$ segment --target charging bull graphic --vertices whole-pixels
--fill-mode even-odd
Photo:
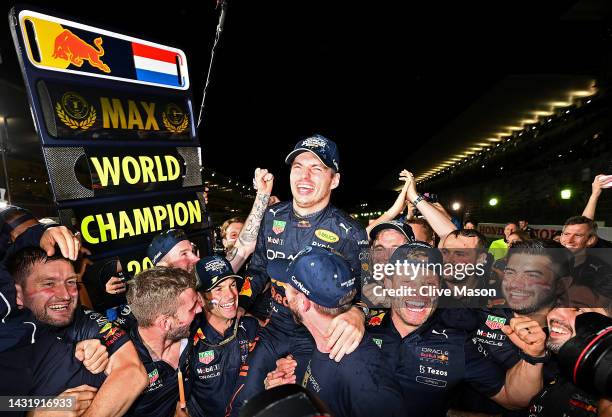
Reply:
[[[102,37],[94,38],[94,47],[90,45],[66,28],[55,39],[54,51],[52,57],[58,59],[68,60],[72,64],[78,67],[82,66],[84,61],[88,61],[90,65],[106,73],[110,73],[111,71],[108,65],[101,61],[100,57],[104,55],[104,50],[102,46]]]

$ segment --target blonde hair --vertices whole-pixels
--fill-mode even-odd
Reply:
[[[240,223],[244,224],[245,220],[241,217],[233,217],[223,222],[223,223],[220,227],[221,236],[224,240],[226,237],[227,230],[230,225],[234,223]]]
[[[182,292],[188,289],[196,289],[196,280],[194,274],[179,268],[163,267],[155,267],[144,271],[139,274],[130,282],[126,296],[132,312],[138,321],[139,326],[145,327],[149,327],[153,325],[157,317],[161,315],[170,316],[174,316],[178,310],[179,304],[179,297]]]

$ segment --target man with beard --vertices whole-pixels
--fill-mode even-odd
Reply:
[[[309,245],[331,248],[341,253],[350,263],[354,278],[359,279],[362,266],[359,255],[368,248],[368,240],[363,227],[348,215],[330,204],[331,192],[340,185],[339,160],[338,148],[334,142],[320,135],[315,135],[298,142],[284,161],[291,166],[290,181],[292,200],[268,207],[258,236],[256,248],[246,274],[246,278],[239,295],[239,316],[252,309],[252,303],[270,281],[271,285],[272,305],[269,323],[260,331],[258,341],[248,360],[248,372],[246,376],[240,376],[237,387],[237,394],[229,409],[234,417],[246,401],[264,389],[263,382],[268,373],[274,369],[276,360],[291,353],[298,362],[298,378],[304,373],[307,359],[315,348],[307,329],[293,321],[291,314],[286,305],[285,288],[269,277],[266,270],[268,262],[274,259],[292,259],[300,250]],[[329,325],[330,357],[338,361],[355,349],[363,337],[366,308],[354,307],[336,317]]]
[[[400,383],[406,403],[406,408],[411,416],[444,416],[448,407],[449,396],[452,389],[462,382],[467,382],[482,394],[507,408],[520,408],[525,406],[541,386],[541,365],[522,364],[506,372],[479,354],[466,331],[447,326],[437,308],[438,300],[435,290],[441,288],[441,279],[436,271],[443,260],[438,251],[428,245],[417,242],[397,248],[391,259],[391,263],[399,262],[410,267],[407,274],[396,272],[393,278],[393,289],[399,292],[390,293],[392,308],[381,320],[376,320],[368,329],[374,340],[394,369],[394,376]],[[545,334],[536,322],[524,317],[512,319],[502,330],[526,355],[538,356],[544,353]]]
[[[200,284],[199,291],[203,299],[203,312],[194,319],[190,338],[193,342],[190,364],[192,385],[191,394],[187,406],[191,417],[220,417],[224,415],[225,410],[231,399],[239,373],[243,372],[250,345],[256,337],[259,326],[256,318],[244,316],[236,319],[238,300],[238,281],[243,279],[234,273],[228,259],[218,256],[209,256],[201,259],[196,265],[195,270]]]
[[[190,326],[195,316],[202,311],[196,288],[195,275],[178,268],[164,267],[156,267],[140,273],[131,282],[127,292],[127,299],[139,326],[130,329],[129,334],[146,369],[148,376],[148,385],[126,415],[131,416],[154,416],[164,417],[173,416],[179,405],[179,389],[177,376],[180,369],[186,380],[190,380],[188,339],[190,331]]]
[[[18,305],[31,311],[39,323],[47,327],[57,338],[67,342],[78,342],[95,339],[100,348],[94,354],[91,347],[81,350],[78,346],[75,354],[91,372],[98,373],[104,371],[108,376],[98,394],[106,401],[113,397],[111,409],[118,414],[125,412],[144,387],[146,382],[143,368],[132,344],[124,331],[110,322],[101,314],[85,310],[78,305],[77,277],[71,261],[59,255],[48,256],[44,250],[38,247],[26,247],[11,255],[7,261],[7,268],[14,279]],[[131,379],[133,383],[128,388],[121,387],[124,379]]]
[[[606,278],[593,282],[589,287],[573,286],[568,290],[569,307],[562,306],[552,309],[547,316],[549,335],[546,346],[553,355],[550,362],[544,365],[545,385],[543,390],[533,398],[529,410],[532,417],[560,417],[564,416],[583,417],[594,417],[602,414],[600,409],[601,405],[599,396],[588,393],[573,384],[560,374],[557,366],[556,355],[560,349],[568,340],[576,335],[575,321],[577,316],[588,312],[601,314],[610,317],[612,313],[612,287]],[[603,400],[609,405],[607,398]]]
[[[483,356],[495,363],[504,371],[525,363],[534,365],[546,363],[548,359],[547,355],[533,356],[526,355],[507,339],[507,335],[500,329],[516,317],[526,317],[536,322],[541,327],[546,327],[546,315],[555,304],[557,299],[564,296],[571,283],[571,267],[573,260],[571,253],[560,245],[550,241],[531,240],[517,243],[509,250],[507,264],[503,275],[501,284],[505,307],[501,308],[488,308],[479,310],[478,327],[472,334],[472,341]],[[462,393],[460,400],[454,407],[474,411],[497,413],[502,411],[495,404],[488,402],[476,393],[467,391]]]
[[[333,318],[350,308],[356,289],[356,281],[347,262],[339,255],[325,249],[308,246],[295,256],[293,261],[277,259],[268,263],[268,271],[271,277],[284,284],[289,308],[297,323],[303,323],[314,339],[316,346],[308,362],[302,385],[312,391],[328,406],[335,417],[368,417],[378,415],[391,417],[404,415],[399,387],[394,380],[392,370],[385,361],[380,351],[367,334],[352,353],[338,363],[329,358],[329,352],[327,330]]]

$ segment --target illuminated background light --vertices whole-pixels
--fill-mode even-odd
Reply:
[[[564,189],[562,190],[561,191],[561,199],[567,200],[571,198],[572,193],[571,189]]]

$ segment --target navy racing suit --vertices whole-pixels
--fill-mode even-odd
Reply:
[[[296,323],[288,306],[284,287],[266,272],[268,261],[278,258],[291,259],[306,246],[316,246],[330,248],[340,253],[349,263],[360,288],[363,253],[367,255],[368,239],[364,228],[347,214],[330,204],[320,211],[304,217],[299,216],[294,212],[292,202],[282,202],[268,208],[263,218],[258,237],[256,248],[246,274],[246,278],[240,293],[239,305],[248,312],[254,299],[264,288],[270,278],[272,305],[269,323],[260,331],[255,347],[247,359],[248,369],[247,375],[238,377],[236,394],[228,409],[228,414],[236,415],[244,402],[264,389],[263,382],[268,372],[274,370],[276,360],[290,353],[297,361],[296,375],[299,381],[304,373],[309,359],[313,351],[314,343],[307,329],[302,325]]]

